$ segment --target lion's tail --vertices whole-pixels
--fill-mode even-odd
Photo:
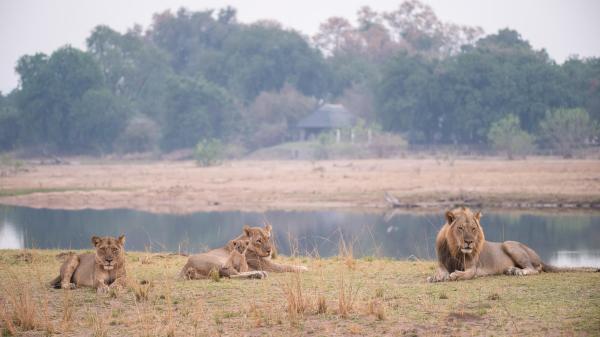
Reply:
[[[552,272],[556,273],[561,272],[600,272],[600,268],[588,267],[558,267],[542,263],[542,270],[545,272]]]
[[[50,280],[49,286],[52,288],[56,289],[60,289],[61,287],[61,276],[59,275],[51,281]]]

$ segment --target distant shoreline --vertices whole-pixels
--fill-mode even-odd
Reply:
[[[450,162],[433,159],[344,160],[324,161],[231,161],[219,166],[204,168],[198,167],[192,162],[136,162],[80,163],[73,165],[27,165],[27,170],[3,177],[0,184],[0,204],[38,208],[65,209],[112,209],[123,208],[158,213],[181,214],[206,211],[328,210],[373,212],[400,211],[438,211],[458,205],[466,205],[475,208],[517,210],[600,210],[600,160],[568,160],[540,157],[523,160],[457,158]],[[383,198],[386,192],[395,197],[398,202],[395,209]]]

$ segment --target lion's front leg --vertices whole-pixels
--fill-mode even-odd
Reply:
[[[61,286],[62,289],[71,289],[75,288],[75,284],[71,283],[71,281],[73,274],[79,265],[80,261],[78,255],[70,255],[60,268]]]
[[[254,261],[258,265],[252,267],[260,270],[272,272],[304,272],[309,270],[306,266],[296,265],[292,265],[278,264],[266,259],[259,259],[258,261]]]
[[[94,273],[94,278],[93,276],[94,281],[93,283],[94,287],[99,294],[106,293],[108,293],[110,289],[106,282],[107,277],[108,279],[108,275],[102,271],[96,270]]]
[[[476,274],[476,268],[470,268],[464,271],[456,271],[452,273],[449,275],[449,279],[453,281],[462,280],[468,280],[474,278]]]

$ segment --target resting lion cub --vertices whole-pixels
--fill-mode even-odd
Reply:
[[[60,275],[51,281],[51,285],[55,288],[70,289],[82,286],[95,288],[99,292],[106,292],[110,289],[118,286],[124,287],[126,283],[126,275],[124,250],[125,238],[122,234],[119,238],[107,237],[100,237],[94,236],[90,239],[96,250],[95,253],[89,253],[69,256],[60,269]]]
[[[224,268],[232,268],[239,272],[246,272],[249,270],[246,258],[246,254],[248,250],[249,240],[241,240],[232,240],[231,244],[233,248],[226,263]]]

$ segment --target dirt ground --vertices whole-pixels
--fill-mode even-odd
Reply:
[[[325,259],[306,257],[277,259],[282,263],[306,265],[309,269],[308,273],[271,274],[264,280],[236,280],[232,279],[183,281],[175,277],[187,259],[181,255],[127,252],[127,272],[132,285],[119,293],[98,294],[88,287],[69,291],[50,289],[46,283],[58,273],[61,262],[56,257],[59,251],[41,250],[0,250],[0,333],[10,335],[10,329],[19,336],[137,336],[141,337],[164,336],[401,336],[597,336],[600,329],[600,273],[545,273],[527,277],[504,276],[486,277],[469,281],[428,284],[425,279],[434,272],[434,262],[400,261],[370,257],[361,259],[344,256]],[[139,286],[141,280],[149,281],[149,286]]]
[[[384,200],[384,193],[388,192],[398,198],[402,207],[422,207],[445,208],[458,204],[492,208],[600,208],[600,160],[568,160],[548,158],[532,158],[512,161],[487,158],[442,160],[434,159],[355,160],[333,161],[235,161],[208,168],[197,167],[193,162],[154,162],[150,163],[128,162],[123,163],[73,162],[69,165],[50,165],[26,166],[26,170],[0,178],[0,203],[45,208],[82,209],[128,208],[155,212],[178,213],[218,210],[317,209],[379,209],[389,207]]]

